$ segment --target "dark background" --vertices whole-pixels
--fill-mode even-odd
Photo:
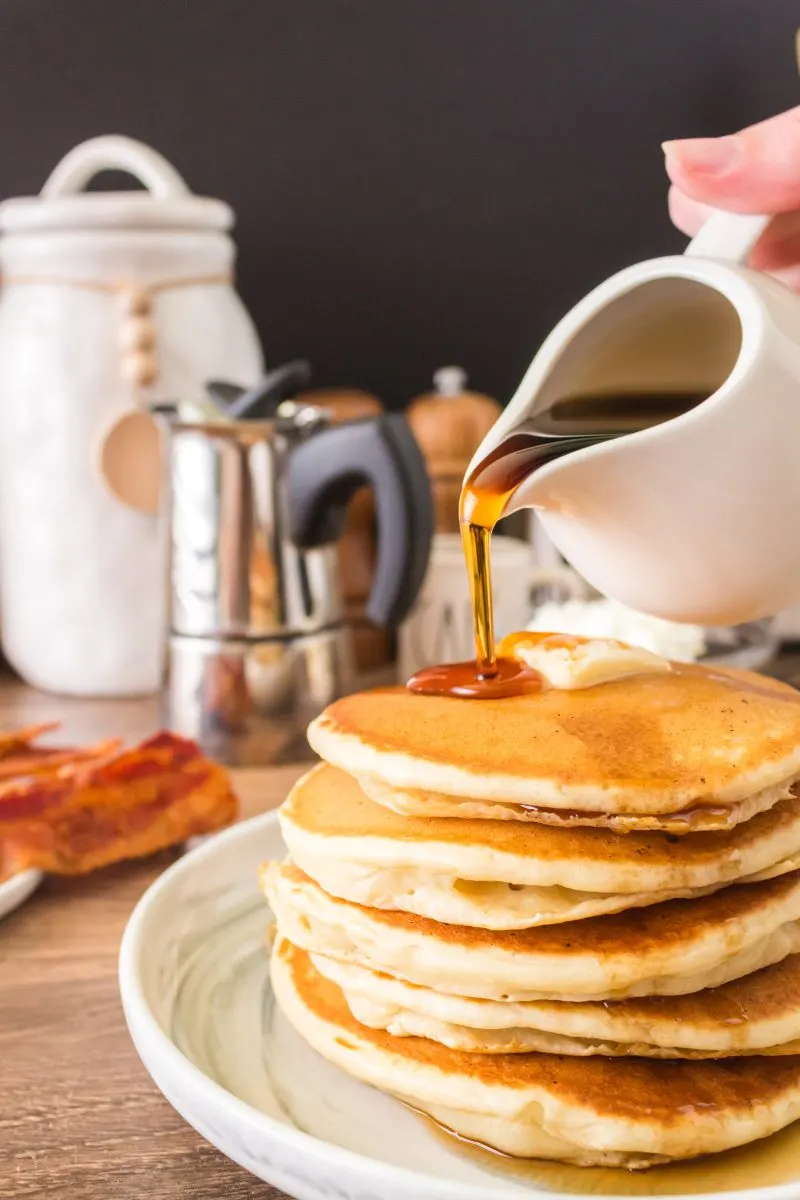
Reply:
[[[677,250],[685,243],[667,222],[661,141],[666,138],[727,132],[800,102],[794,42],[800,7],[791,0],[0,0],[0,195],[36,192],[57,160],[76,142],[101,133],[123,133],[148,141],[173,161],[194,190],[226,198],[238,212],[239,287],[261,333],[269,363],[303,354],[316,365],[316,383],[364,386],[397,405],[425,388],[437,364],[463,363],[475,387],[507,399],[546,331],[566,309],[603,276],[638,258]]]

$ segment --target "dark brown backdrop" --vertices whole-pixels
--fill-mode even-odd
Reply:
[[[673,136],[725,132],[799,101],[793,42],[800,9],[794,0],[95,0],[0,0],[0,195],[37,191],[53,164],[73,143],[98,133],[121,132],[149,141],[174,161],[194,189],[228,198],[239,214],[240,284],[272,362],[302,353],[314,360],[318,382],[360,384],[399,404],[424,387],[434,366],[450,360],[465,364],[475,385],[507,398],[544,333],[566,308],[604,275],[638,257],[671,251],[683,245],[666,220],[660,140]]]

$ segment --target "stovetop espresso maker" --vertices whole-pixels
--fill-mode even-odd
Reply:
[[[365,615],[380,626],[395,626],[406,616],[423,581],[432,534],[432,501],[423,458],[403,417],[392,414],[330,427],[322,410],[282,401],[268,418],[194,422],[164,412],[167,510],[170,547],[168,660],[163,716],[167,727],[197,740],[213,757],[231,764],[249,765],[294,761],[307,755],[305,732],[309,720],[334,699],[354,688],[350,633],[344,621],[335,542],[341,532],[348,500],[367,483],[374,491],[379,537],[373,584]]]

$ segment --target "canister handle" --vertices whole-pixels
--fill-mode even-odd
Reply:
[[[56,166],[42,188],[42,198],[53,199],[73,194],[82,190],[96,174],[104,170],[122,170],[137,178],[157,200],[165,200],[189,195],[189,189],[180,175],[162,155],[139,141],[122,136],[110,135],[87,140],[72,149]]]

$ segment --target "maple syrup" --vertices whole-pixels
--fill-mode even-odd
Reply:
[[[679,836],[699,831],[703,832],[724,831],[734,828],[734,805],[699,805],[673,813],[658,815],[658,832]],[[550,810],[533,805],[518,803],[502,806],[514,810],[523,816],[535,819],[537,823],[567,825],[585,825],[594,821],[602,821],[619,833],[633,832],[641,828],[636,815],[595,813],[584,811]]]
[[[489,673],[483,674],[477,669],[475,660],[437,665],[422,670],[410,678],[406,686],[411,690],[430,695],[447,695],[463,698],[502,698],[527,692],[539,692],[542,687],[542,678],[539,672],[512,658],[500,658],[495,660],[494,669]]]
[[[520,485],[536,470],[550,462],[587,447],[656,425],[685,413],[707,397],[701,393],[660,393],[656,394],[585,395],[561,400],[535,419],[520,425],[480,462],[463,485],[459,504],[459,518],[470,587],[475,635],[476,657],[474,663],[446,664],[424,669],[413,676],[407,686],[414,692],[481,699],[504,697],[537,690],[542,686],[539,674],[513,658],[498,660],[495,645],[490,556],[491,533],[507,511],[510,502]]]
[[[545,1160],[514,1158],[455,1132],[417,1109],[411,1109],[433,1134],[447,1143],[458,1145],[460,1153],[482,1170],[501,1179],[543,1190],[554,1195],[611,1196],[709,1196],[791,1183],[800,1184],[800,1123],[796,1123],[773,1135],[733,1150],[639,1170],[608,1167],[588,1167]]]

